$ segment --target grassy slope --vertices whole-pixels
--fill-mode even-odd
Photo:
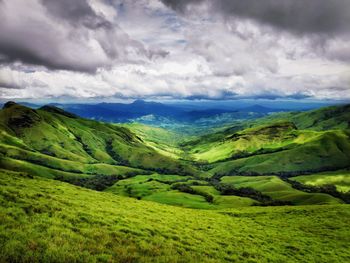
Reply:
[[[56,181],[37,177],[31,179],[17,173],[2,170],[0,174],[0,261],[5,262],[159,262],[284,262],[292,261],[305,262],[348,262],[350,258],[350,235],[348,225],[350,210],[348,205],[332,206],[286,207],[233,209],[222,211],[212,211],[194,210],[168,206],[146,201],[140,201],[107,193],[96,192]]]
[[[234,185],[236,188],[247,187],[253,188],[269,196],[275,200],[289,201],[296,205],[324,204],[338,204],[343,202],[327,194],[315,193],[307,193],[294,189],[287,183],[283,181],[279,178],[275,176],[261,176],[255,177],[231,176],[227,176],[220,179],[222,182]]]
[[[323,131],[327,130],[338,129],[343,130],[350,129],[350,125],[349,121],[350,117],[350,104],[342,105],[326,107],[309,111],[303,112],[296,112],[276,113],[263,118],[258,119],[251,121],[246,122],[244,126],[254,126],[258,124],[263,125],[272,123],[276,121],[288,121],[292,122],[296,125],[298,129],[309,130]]]
[[[113,193],[168,204],[194,208],[217,209],[232,207],[249,206],[256,202],[251,199],[234,196],[222,196],[206,182],[196,185],[192,184],[195,178],[187,177],[190,181],[184,182],[197,191],[213,196],[213,203],[208,203],[205,199],[205,195],[184,193],[172,189],[172,183],[162,182],[158,180],[175,180],[180,176],[159,175],[145,176],[149,171],[133,168],[156,169],[160,172],[167,173],[194,175],[198,178],[213,175],[234,175],[238,173],[258,173],[262,174],[342,168],[350,163],[350,151],[349,132],[345,130],[316,131],[310,130],[297,130],[294,124],[275,116],[252,122],[250,128],[238,124],[224,131],[200,137],[199,140],[187,142],[184,148],[187,153],[178,148],[179,143],[183,137],[176,133],[161,129],[138,124],[114,125],[81,119],[50,107],[35,111],[19,105],[14,105],[0,112],[0,167],[51,178],[86,177],[93,175],[120,175],[125,178],[139,173],[139,176],[120,181],[107,190]],[[307,204],[332,203],[335,199],[327,195],[307,194],[293,189],[286,183],[281,181],[269,194],[273,199],[291,201],[296,204]],[[339,107],[328,112],[330,108],[304,113],[292,114],[305,129],[313,123],[327,128],[332,118],[327,116],[334,115],[333,127],[343,127],[347,108]],[[234,156],[237,159],[213,164],[213,168],[209,173],[199,172],[177,160],[179,157],[214,162]],[[252,187],[262,182],[259,177],[250,177],[250,183]],[[289,190],[283,192],[286,184]],[[315,116],[321,119],[316,123]],[[241,158],[245,155],[253,155],[249,157]],[[329,182],[334,183],[334,176]],[[256,189],[265,193],[264,189]]]
[[[112,186],[104,191],[109,192],[119,195],[133,197],[139,199],[154,201],[160,203],[198,209],[221,209],[223,208],[249,206],[256,202],[249,198],[234,196],[221,196],[219,192],[212,186],[207,185],[208,183],[204,181],[193,180],[193,178],[186,176],[152,174],[154,175],[140,175],[117,182]],[[179,182],[190,185],[194,182],[205,184],[200,186],[192,186],[192,188],[202,192],[211,194],[214,198],[213,203],[208,203],[203,196],[199,195],[186,193],[175,190],[172,190],[171,185]]]
[[[275,123],[272,125],[264,126],[260,126],[243,130],[223,137],[219,140],[212,140],[208,142],[204,141],[197,144],[190,150],[196,160],[202,161],[206,161],[210,163],[226,159],[241,154],[252,154],[262,148],[275,149],[292,144],[299,140],[304,134],[298,134],[294,129],[294,125],[288,121],[284,123]]]
[[[327,132],[322,132],[312,139],[303,143],[297,144],[292,147],[271,153],[258,155],[220,163],[211,171],[214,173],[226,175],[233,174],[236,172],[249,173],[256,173],[263,174],[285,172],[304,172],[316,170],[334,170],[348,167],[350,162],[350,142],[348,132],[342,131],[325,131]]]
[[[2,152],[6,154],[11,152],[9,157],[19,159],[32,161],[35,159],[45,163],[51,168],[56,169],[58,165],[60,170],[70,171],[72,167],[82,173],[86,172],[83,164],[101,163],[115,165],[117,164],[136,168],[166,170],[171,172],[188,174],[195,173],[192,168],[166,156],[160,154],[152,148],[148,146],[138,137],[128,129],[123,127],[77,118],[71,118],[63,115],[41,110],[34,110],[18,105],[11,105],[13,106],[0,111],[0,126],[1,132],[0,137]]]
[[[346,192],[350,191],[350,171],[348,170],[338,170],[340,171],[328,172],[319,173],[303,176],[292,177],[291,179],[294,180],[298,181],[304,184],[318,186],[329,184],[335,185],[338,191],[345,192]]]
[[[123,126],[129,128],[133,132],[139,136],[146,144],[165,156],[168,156],[177,159],[183,156],[184,152],[178,147],[178,143],[183,140],[186,136],[182,134],[177,133],[173,131],[157,127],[150,126],[138,123],[133,123],[129,124],[123,124]]]
[[[319,109],[306,112],[297,113],[295,114],[291,113],[287,114],[286,118],[292,121],[296,124],[299,129],[309,129],[323,131],[321,130],[338,129],[344,130],[350,128],[350,104],[347,105],[326,107]]]
[[[31,173],[36,172],[34,171],[40,167],[43,169],[50,168],[45,170],[56,170],[57,173],[64,172],[68,172],[77,176],[80,174],[91,175],[91,174],[96,175],[96,174],[105,175],[124,175],[130,173],[137,173],[141,174],[146,172],[145,171],[138,169],[128,167],[124,166],[113,165],[104,163],[83,163],[75,161],[67,160],[43,154],[39,152],[31,151],[8,145],[0,144],[0,153],[7,157],[1,159],[2,166],[6,166],[10,167],[12,163],[17,163],[17,169],[25,172],[25,167],[33,167]],[[48,178],[51,173],[50,173],[44,173],[42,174]],[[24,165],[20,165],[21,162]],[[38,175],[42,173],[36,173]],[[55,177],[51,176],[53,178]]]
[[[111,192],[115,194],[120,195],[132,197],[140,199],[148,200],[170,205],[174,205],[192,208],[203,209],[215,209],[215,206],[206,202],[204,197],[198,195],[194,195],[173,190],[171,188],[170,182],[183,181],[190,179],[189,177],[172,175],[161,175],[153,174],[155,175],[145,176],[140,175],[135,177],[120,181],[115,184],[111,187],[106,190],[107,192]],[[151,181],[149,179],[157,179]],[[166,182],[168,183],[162,183],[162,181]]]
[[[185,149],[191,153],[195,159],[210,162],[214,162],[226,159],[239,154],[251,154],[262,148],[266,148],[271,150],[295,144],[302,144],[314,138],[323,135],[323,131],[328,131],[328,134],[335,132],[335,136],[340,135],[336,132],[340,130],[347,136],[347,141],[349,141],[349,133],[344,131],[349,130],[350,109],[350,105],[340,106],[328,107],[306,112],[292,112],[275,114],[256,120],[237,123],[231,127],[223,129],[220,131],[203,136],[195,140],[184,142]]]

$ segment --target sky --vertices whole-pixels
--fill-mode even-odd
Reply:
[[[307,100],[350,100],[350,0],[344,0],[146,0],[0,0],[0,99],[101,100],[128,100],[132,99],[191,100],[265,99],[270,100],[282,99]]]

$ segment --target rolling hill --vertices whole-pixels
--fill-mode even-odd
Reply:
[[[329,108],[301,113],[281,113],[252,121],[236,122],[231,126],[203,136],[196,136],[137,123],[119,124],[104,123],[85,119],[51,105],[44,106],[38,109],[32,109],[9,101],[0,112],[0,165],[3,169],[23,172],[32,176],[40,176],[59,180],[96,190],[111,192],[115,194],[167,204],[192,208],[218,209],[256,205],[276,205],[329,204],[348,202],[346,196],[333,190],[321,188],[328,182],[345,190],[347,180],[331,180],[318,184],[295,177],[301,186],[287,180],[288,177],[305,176],[312,173],[327,172],[348,169],[350,161],[349,129],[342,129],[348,111],[348,107]],[[308,126],[301,129],[301,118],[309,123],[312,118],[329,115],[334,113],[334,119],[324,117],[328,124],[332,122],[332,129],[319,129],[323,124],[314,129]],[[226,176],[250,176],[250,183],[241,185],[236,182],[229,187],[238,188],[227,195],[224,188]],[[261,183],[261,174],[274,179],[277,183],[273,191],[266,191],[255,185]],[[289,121],[282,117],[289,114],[293,116]],[[322,122],[312,121],[318,125]],[[308,188],[302,184],[313,186]]]
[[[7,103],[1,111],[0,116],[2,167],[13,167],[17,161],[25,162],[28,167],[32,164],[53,170],[57,173],[65,172],[74,173],[78,175],[95,174],[110,174],[119,171],[131,171],[139,173],[148,173],[154,171],[193,175],[194,169],[181,162],[160,154],[151,147],[146,145],[142,139],[125,127],[83,119],[52,106],[46,106],[35,110],[13,103]]]
[[[208,134],[169,130],[137,123],[118,124],[104,123],[86,119],[51,105],[33,109],[9,101],[0,112],[0,262],[279,262],[291,260],[309,263],[316,258],[318,262],[345,262],[350,261],[348,220],[350,196],[349,152],[349,130],[346,122],[348,107],[335,107],[300,113],[278,113],[255,120],[234,121],[226,127],[203,130]]]
[[[252,121],[242,122],[217,132],[194,139],[182,143],[183,148],[197,161],[210,164],[209,167],[213,173],[220,175],[235,175],[239,174],[254,175],[272,174],[287,175],[307,174],[313,172],[331,171],[350,167],[350,142],[349,119],[350,109],[349,105],[335,107],[329,107],[302,113],[281,113]]]

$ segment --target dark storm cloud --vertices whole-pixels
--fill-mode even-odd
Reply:
[[[101,16],[96,14],[96,13],[87,2],[86,0],[58,0],[60,1],[54,0],[41,0],[43,4],[50,13],[58,18],[63,19],[72,23],[76,25],[81,24],[89,28],[94,29],[101,27],[109,28],[112,26],[110,22],[105,19]]]
[[[191,12],[189,7],[202,3],[208,3],[212,9],[226,15],[252,19],[256,21],[268,24],[278,28],[301,34],[310,33],[336,33],[349,31],[350,19],[350,0],[258,0],[178,0],[162,0],[164,3],[172,8],[181,12]]]
[[[0,0],[0,15],[1,19],[0,28],[0,62],[10,65],[14,62],[19,61],[28,64],[43,66],[50,69],[59,69],[92,73],[101,67],[110,67],[117,61],[129,61],[136,58],[129,59],[130,49],[134,50],[139,57],[150,56],[145,49],[142,44],[129,38],[113,20],[94,10],[87,0]]]
[[[0,89],[4,89],[2,88],[9,89],[21,89],[24,88],[19,85],[14,83],[10,83],[6,81],[0,79]]]
[[[15,43],[11,41],[6,42],[5,39],[0,40],[0,52],[7,55],[2,61],[3,64],[10,64],[17,61],[20,61],[27,64],[38,65],[44,66],[49,69],[60,69],[78,71],[91,72],[95,71],[97,65],[86,65],[82,63],[67,63],[66,61],[62,61],[51,56],[47,56],[38,52],[33,51],[30,47],[30,45],[23,45]],[[55,39],[46,39],[45,43],[40,43],[36,46],[42,46],[42,50],[46,50],[54,54],[60,53],[52,47],[47,47],[48,43],[55,45]]]

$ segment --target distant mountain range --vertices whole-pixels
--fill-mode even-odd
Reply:
[[[149,116],[152,116],[153,120],[158,119],[167,119],[174,122],[183,122],[190,123],[198,121],[205,121],[206,119],[215,117],[218,118],[222,117],[232,119],[249,119],[261,117],[273,112],[281,112],[287,110],[281,109],[271,108],[259,105],[254,105],[235,108],[233,104],[231,108],[226,107],[220,107],[220,105],[214,105],[217,107],[209,108],[200,105],[189,107],[180,104],[178,105],[174,104],[172,105],[156,102],[140,100],[137,100],[129,104],[119,103],[109,103],[87,104],[74,103],[70,104],[52,103],[48,105],[57,107],[69,112],[85,118],[98,120],[108,122],[114,122],[121,123],[137,121],[150,124]],[[24,102],[20,102],[21,105],[36,109],[42,105]]]

